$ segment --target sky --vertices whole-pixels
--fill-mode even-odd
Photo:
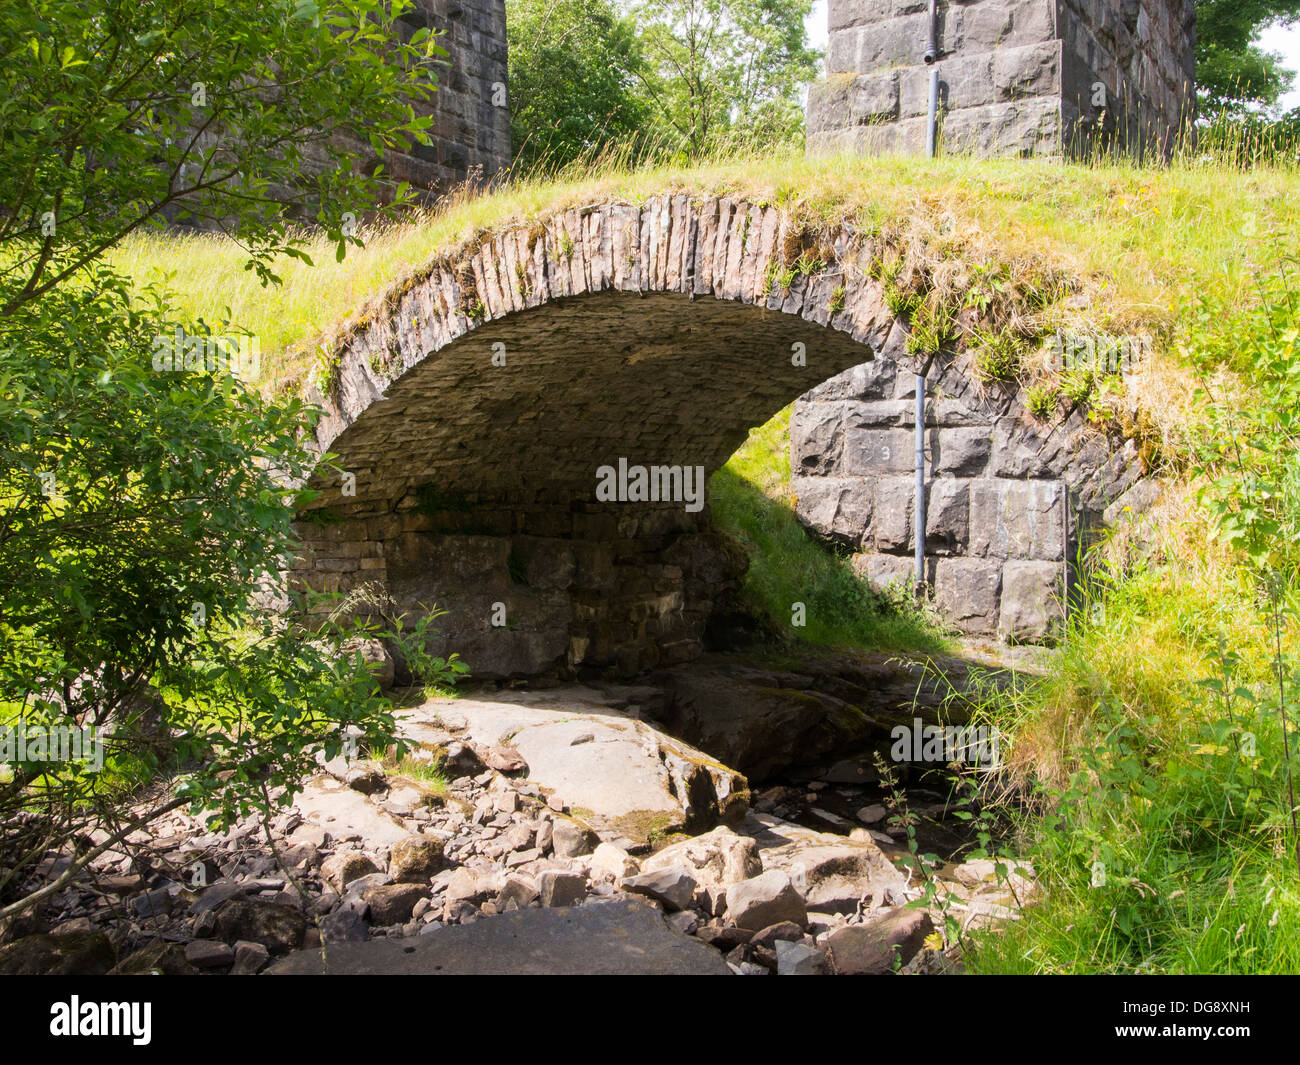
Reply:
[[[1289,27],[1275,26],[1267,28],[1257,41],[1268,51],[1280,53],[1283,57],[1283,67],[1300,73],[1300,25]],[[824,51],[827,41],[827,0],[815,0],[812,12],[805,23],[812,45]],[[1289,109],[1300,105],[1300,79],[1296,79],[1297,86],[1283,96],[1280,102],[1283,108]]]

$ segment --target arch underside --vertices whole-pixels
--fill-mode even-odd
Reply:
[[[707,619],[735,593],[746,562],[710,528],[708,508],[698,509],[694,498],[607,502],[598,499],[599,467],[673,467],[714,473],[756,427],[817,383],[874,357],[874,351],[842,332],[778,311],[687,294],[604,292],[565,299],[486,323],[424,359],[388,386],[329,446],[343,470],[355,476],[355,494],[345,496],[339,476],[318,474],[311,485],[322,493],[299,524],[309,549],[300,570],[316,588],[344,594],[364,581],[380,585],[403,611],[442,607],[440,650],[458,650],[480,675],[512,675],[591,669],[625,674],[698,656]]]

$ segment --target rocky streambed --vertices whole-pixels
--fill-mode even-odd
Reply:
[[[901,663],[813,676],[719,658],[636,685],[568,685],[537,691],[497,691],[419,702],[400,712],[409,758],[328,762],[288,809],[265,823],[258,814],[217,835],[186,813],[174,813],[134,839],[131,852],[106,852],[84,878],[50,900],[0,947],[0,972],[230,973],[289,972],[713,972],[751,975],[952,971],[961,962],[942,932],[944,912],[968,926],[1013,919],[1035,890],[1029,869],[998,881],[992,861],[960,861],[963,842],[949,797],[921,786],[905,790],[923,848],[955,859],[944,870],[939,902],[908,865],[897,791],[881,789],[868,742],[892,716],[935,710],[941,695]],[[846,698],[873,683],[872,711]],[[68,856],[52,851],[41,874],[54,875]],[[880,694],[896,687],[897,706]]]

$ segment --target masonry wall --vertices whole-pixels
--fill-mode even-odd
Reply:
[[[1058,633],[1066,594],[1066,575],[1076,567],[1081,544],[1128,503],[1139,510],[1151,486],[1142,477],[1135,446],[1129,440],[1116,449],[1075,410],[1042,423],[1027,413],[1019,390],[981,387],[964,359],[958,359],[930,378],[925,415],[926,531],[925,578],[940,614],[962,632],[1033,643]],[[915,513],[914,377],[875,361],[840,375],[799,398],[791,421],[791,461],[797,516],[815,534],[852,550],[854,570],[880,590],[913,578]]]
[[[1144,155],[1168,156],[1180,131],[1190,129],[1194,111],[1195,57],[1195,10],[1193,0],[1059,0],[1058,24],[1062,30],[1062,123],[1077,151],[1126,146]],[[1096,84],[1104,86],[1105,104],[1097,104]]]
[[[938,11],[940,150],[988,155],[1054,155],[1088,150],[1099,133],[1113,143],[1167,150],[1192,96],[1193,0],[941,0]],[[809,89],[807,144],[810,153],[844,152],[924,152],[931,67],[924,63],[930,17],[926,0],[830,0],[826,78]],[[1105,87],[1105,103],[1098,105],[1097,82]]]
[[[403,17],[404,31],[409,35],[426,26],[442,32],[437,40],[450,54],[438,64],[438,90],[433,99],[432,113],[434,120],[429,146],[413,145],[410,154],[387,156],[385,169],[396,178],[436,194],[461,181],[474,172],[485,178],[510,165],[511,147],[508,100],[494,105],[494,86],[504,86],[507,81],[507,48],[504,0],[417,0],[417,7]]]

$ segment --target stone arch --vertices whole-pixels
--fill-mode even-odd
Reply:
[[[599,467],[680,468],[687,496],[686,470],[716,471],[754,427],[806,392],[801,411],[836,408],[841,439],[851,430],[844,411],[856,378],[905,382],[918,367],[882,290],[867,269],[871,248],[847,225],[815,235],[773,206],[678,193],[635,206],[609,203],[569,210],[542,221],[502,228],[439,258],[389,293],[379,311],[353,324],[340,337],[315,442],[352,476],[315,475],[320,496],[299,522],[306,548],[294,571],[301,582],[339,594],[375,581],[405,610],[436,602],[446,609],[442,641],[463,654],[480,676],[594,670],[626,675],[698,655],[709,618],[736,592],[745,563],[689,498],[616,503],[598,498]],[[1017,397],[977,397],[958,354],[945,353],[932,368],[955,396],[997,418],[1015,409]],[[1088,444],[1078,425],[1052,444],[1054,457],[1081,455],[1089,475],[1112,459],[1109,446]]]

